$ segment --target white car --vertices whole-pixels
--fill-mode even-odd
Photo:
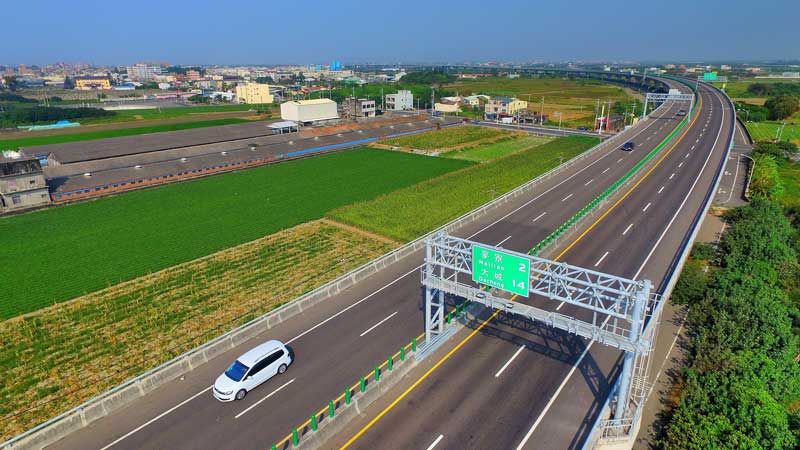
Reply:
[[[216,380],[212,390],[215,398],[224,402],[243,399],[247,393],[275,375],[284,373],[292,362],[292,358],[286,346],[278,340],[271,340],[252,349],[241,356],[221,375]]]

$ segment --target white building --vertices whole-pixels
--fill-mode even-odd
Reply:
[[[281,104],[281,119],[296,122],[307,123],[335,119],[339,119],[336,102],[330,99],[313,99],[309,100],[289,101]]]
[[[413,110],[413,96],[410,90],[401,90],[394,94],[387,94],[385,97],[386,110],[394,111]]]
[[[126,69],[129,79],[137,81],[150,81],[163,74],[163,70],[160,66],[143,64],[143,62],[132,66],[127,66]]]

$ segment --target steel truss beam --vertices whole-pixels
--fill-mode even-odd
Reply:
[[[444,333],[444,294],[452,295],[559,329],[625,351],[614,417],[609,422],[607,429],[623,430],[640,412],[640,407],[649,390],[647,379],[650,355],[656,335],[655,326],[645,327],[645,323],[656,321],[650,325],[657,325],[658,318],[651,317],[651,313],[658,310],[659,297],[651,293],[652,285],[649,280],[636,281],[538,257],[486,245],[441,233],[426,242],[426,261],[420,278],[426,291],[426,338],[435,338]],[[571,304],[586,312],[574,315],[564,314],[554,310],[548,310],[501,296],[496,290],[472,282],[472,248],[474,244],[530,260],[530,293],[552,300]],[[459,275],[468,282],[459,282]]]

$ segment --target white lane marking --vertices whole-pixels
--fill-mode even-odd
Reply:
[[[395,312],[391,314],[359,335],[359,337],[362,337],[369,333],[382,324],[390,319],[398,313],[398,311],[395,311]]]
[[[609,166],[608,168],[607,168],[601,172],[603,173],[601,174],[604,174],[611,169],[610,168]]]
[[[727,201],[726,199],[726,203],[731,201],[732,196],[733,192],[735,189],[736,180],[738,175],[739,165],[739,161],[742,157],[737,157],[736,160],[735,165],[736,163],[736,169],[734,173],[734,176],[729,195]]]
[[[618,163],[619,163],[625,158],[623,157],[622,157],[618,159],[617,162]]]
[[[513,236],[509,235],[501,241],[494,246],[496,246],[498,247],[507,241]]]
[[[652,202],[648,202],[648,204],[643,208],[642,212],[646,212],[649,207],[651,206]]]
[[[594,267],[596,267],[600,265],[605,258],[609,253],[609,251],[606,251],[594,265]]]
[[[443,434],[440,434],[434,441],[426,450],[433,450],[436,446],[443,438],[444,437]]]
[[[681,168],[683,164],[683,162],[681,162],[680,164],[679,162],[678,168]]]
[[[467,237],[467,239],[471,239],[518,212],[580,174],[612,154],[616,151],[617,147],[609,147],[604,154],[578,171],[511,211]],[[367,300],[378,294],[404,278],[418,271],[425,264],[420,264],[373,292],[358,301],[353,303],[284,343],[287,345],[301,338]],[[159,419],[201,395],[204,391],[191,397],[137,428],[116,440],[100,450],[106,450]],[[630,138],[638,136],[656,123],[652,121]],[[213,388],[213,385],[205,389],[207,390]]]
[[[631,224],[633,223],[629,224],[627,228],[624,230],[622,234],[623,236],[627,234],[628,231],[632,228],[633,224]]]
[[[511,357],[498,371],[493,377],[498,378],[504,371],[513,361],[525,348],[523,344]]]
[[[696,146],[697,145],[693,145],[691,148],[691,150],[694,150]]]
[[[548,213],[546,212],[544,212],[540,214],[535,218],[534,218],[532,222],[535,222],[541,218]]]
[[[591,179],[585,183],[584,186],[587,186],[595,180],[593,179]]]
[[[657,193],[659,194],[664,190],[665,186],[662,186],[658,191]]]
[[[237,419],[257,406],[264,401],[268,399],[295,381],[295,379],[292,379],[287,382],[276,389],[261,399],[235,416],[235,419]]]
[[[567,200],[573,196],[573,193],[570,193],[570,194],[563,198],[562,201],[563,202]]]
[[[669,178],[670,180],[673,179],[673,178],[675,174],[676,173],[672,173]]]
[[[185,400],[150,420],[107,445],[99,450],[106,450],[137,432],[153,423],[201,395],[209,392],[209,390],[213,388],[213,385],[205,388],[201,391]]]
[[[520,443],[515,450],[522,450],[558,397],[577,369],[596,341],[590,341],[580,356],[557,389]],[[632,278],[637,279],[647,263],[649,259],[658,247],[674,221],[679,214],[688,199],[689,195],[687,195],[677,210],[646,258]],[[689,192],[692,192],[696,184],[699,180],[713,152],[723,127],[721,126],[711,152],[710,151],[704,164],[694,182]],[[601,327],[605,325],[610,320],[611,316],[607,316]],[[724,122],[725,111],[723,107],[723,124]],[[716,98],[722,103],[721,99],[715,95]]]
[[[685,156],[686,159],[688,159],[690,155],[690,153],[687,153]]]

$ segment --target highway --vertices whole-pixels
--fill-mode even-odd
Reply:
[[[427,362],[408,375],[405,381],[333,439],[325,448],[369,449],[382,448],[441,450],[452,449],[576,449],[581,447],[620,369],[622,352],[599,344],[589,344],[580,338],[499,313],[496,318],[484,322],[478,333],[468,328],[451,339],[452,343],[465,342],[463,346],[449,356],[440,351],[429,360],[446,360],[431,373],[435,361]],[[732,126],[732,111],[717,92],[701,85],[702,105],[691,127],[676,145],[669,145],[662,152],[663,158],[604,218],[560,252],[561,261],[625,277],[652,279],[659,292],[695,217],[712,185],[717,170],[722,163]],[[518,299],[550,310],[555,309],[588,319],[587,311],[543,299]],[[504,244],[518,250],[530,245],[525,235]],[[412,390],[408,388],[426,374],[430,374]]]
[[[219,448],[264,449],[281,439],[362,375],[423,330],[422,303],[418,269],[423,259],[423,252],[417,252],[344,292],[277,326],[268,332],[194,370],[181,379],[169,383],[117,413],[100,420],[48,447],[60,449],[215,449]],[[674,112],[687,106],[667,104],[628,133],[637,145],[635,152],[625,152],[610,146],[546,181],[531,193],[507,204],[460,230],[456,235],[525,252],[623,175],[680,123]],[[249,394],[243,401],[224,404],[211,398],[210,383],[240,354],[267,339],[281,339],[293,349],[296,361],[285,374],[274,378]],[[539,408],[547,400],[530,397],[524,401]],[[384,448],[362,444],[359,448]]]

